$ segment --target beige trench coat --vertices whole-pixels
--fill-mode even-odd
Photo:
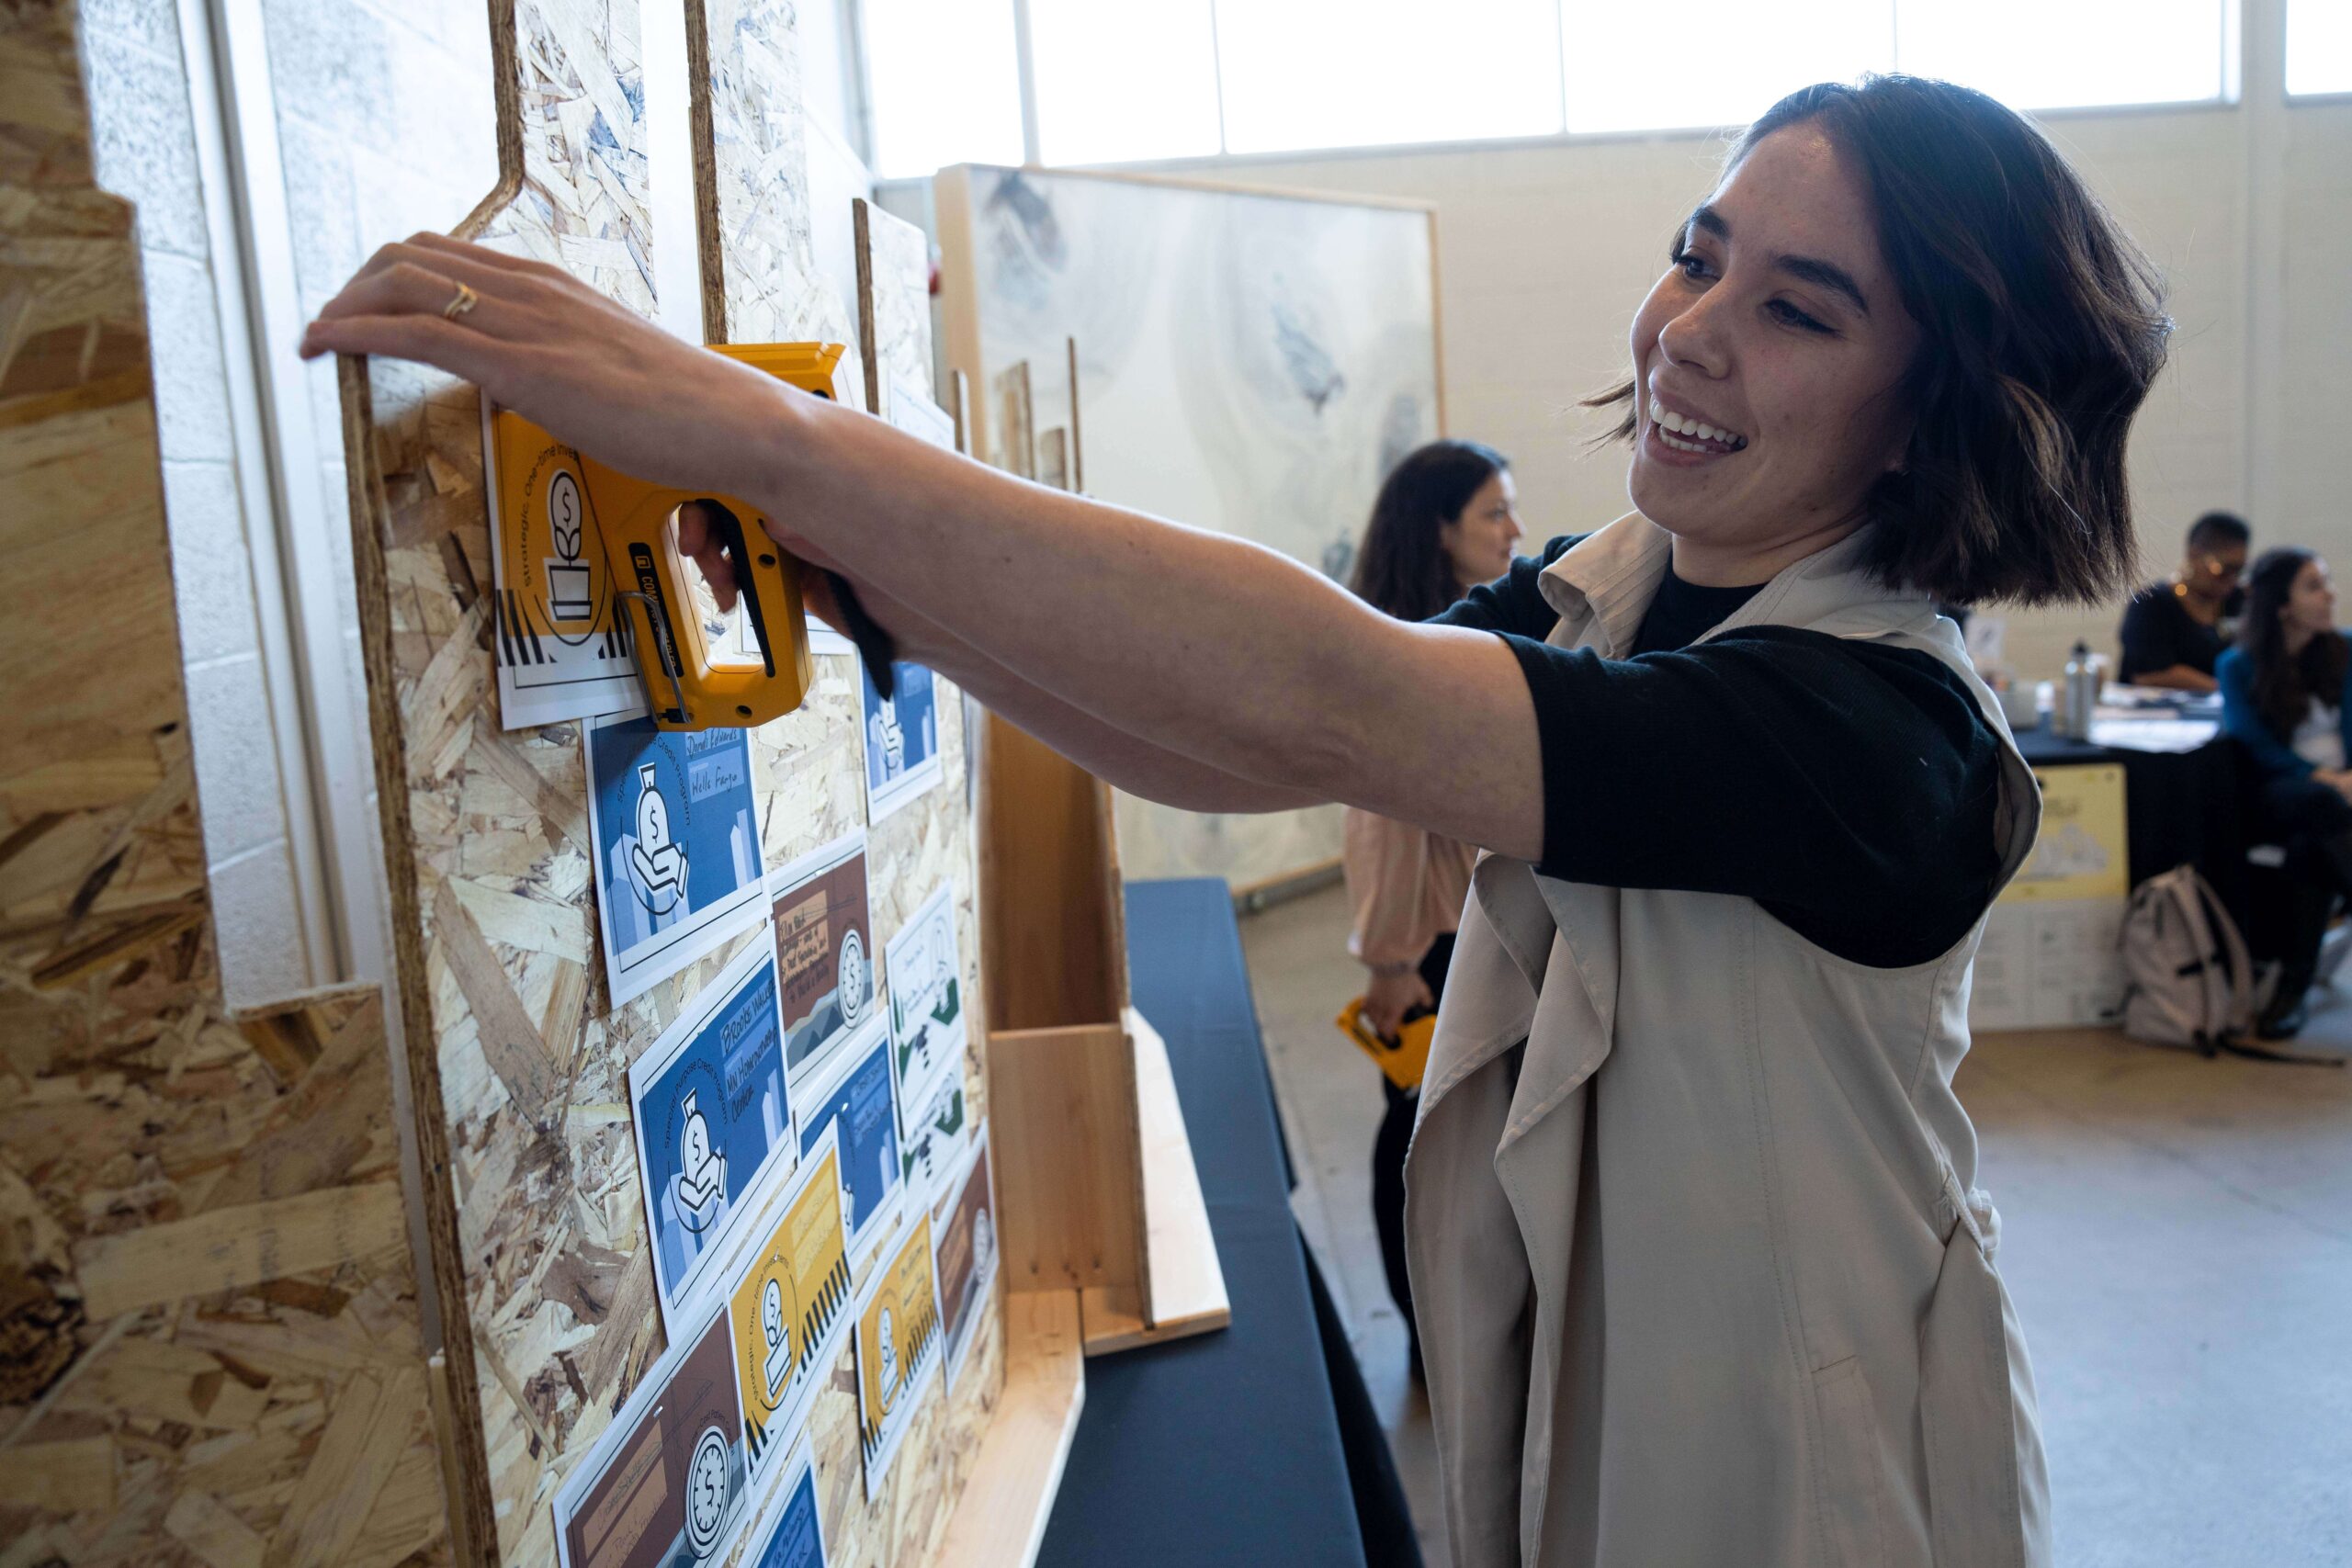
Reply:
[[[1998,1222],[1975,1181],[1975,1135],[1950,1085],[1969,1042],[1965,1010],[1980,926],[1939,959],[1909,968],[1871,969],[1818,949],[1742,897],[1600,887],[1539,877],[1526,863],[1488,855],[1473,876],[1408,1164],[1408,1250],[1438,1441],[1446,1528],[1457,1567],[2039,1568],[2047,1562],[2046,1488],[2031,1376],[2011,1306],[1992,1265]],[[2024,860],[2039,819],[2039,793],[1951,622],[1854,570],[1859,536],[1787,569],[1723,626],[1784,625],[1923,650],[1966,678],[2004,750],[2001,881]],[[1551,641],[1616,656],[1628,648],[1668,564],[1668,536],[1634,514],[1575,546],[1544,573],[1542,591],[1561,617]]]

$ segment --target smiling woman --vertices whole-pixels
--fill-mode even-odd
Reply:
[[[1674,232],[1668,269],[1634,322],[1634,376],[1588,405],[1625,409],[1614,434],[1635,442],[1632,497],[1648,517],[1682,535],[1676,518],[1726,513],[1783,516],[1847,505],[1859,482],[1877,529],[1865,555],[1871,569],[1949,604],[2106,600],[2125,585],[2133,555],[2123,453],[2130,421],[2163,361],[2168,331],[2154,272],[2043,137],[1982,95],[1886,77],[1860,89],[1825,83],[1789,96],[1751,126],[1731,152],[1723,186]],[[1745,449],[1767,434],[1779,449],[1714,471],[1723,446],[1689,443],[1688,423],[1710,409]]]
[[[1276,809],[1334,799],[1479,848],[1408,1163],[1408,1248],[1456,1563],[2045,1563],[2047,1499],[2030,1371],[1992,1258],[1997,1225],[1952,1081],[1984,912],[2030,848],[2040,799],[1993,699],[1930,601],[2081,599],[2122,583],[2131,561],[2122,442],[2163,357],[2165,326],[2148,266],[2039,133],[1990,98],[1950,85],[1893,76],[1794,94],[1744,137],[1634,322],[1624,404],[1635,513],[1520,562],[1429,623],[1398,622],[1273,551],[1014,480],[673,339],[553,269],[427,235],[380,253],[311,325],[304,351],[403,355],[450,368],[558,436],[639,478],[752,500],[802,558],[842,573],[904,650],[1125,790],[1197,810]],[[698,531],[682,541],[726,594],[734,563]]]

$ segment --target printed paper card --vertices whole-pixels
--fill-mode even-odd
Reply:
[[[513,427],[503,443],[487,398],[482,400],[484,447],[496,453],[499,474],[520,490],[521,505],[508,516],[504,483],[488,486],[493,586],[494,657],[502,727],[509,730],[642,707],[642,689],[633,660],[629,621],[620,609],[575,450]]]
[[[921,1213],[885,1267],[876,1272],[858,1314],[855,1341],[865,1496],[869,1502],[879,1493],[914,1413],[939,1366],[941,1352],[940,1318],[933,1270],[929,1214]]]
[[[961,1164],[968,1128],[964,1077],[960,1069],[937,1077],[923,1106],[902,1109],[902,1165],[910,1201],[929,1203]]]
[[[745,1450],[755,1473],[763,1475],[791,1445],[817,1385],[829,1371],[841,1330],[848,1327],[852,1289],[838,1149],[833,1129],[830,1128],[804,1161],[792,1187],[751,1230],[725,1269]]]
[[[766,904],[761,847],[754,808],[747,731],[729,728],[663,732],[641,716],[601,719],[585,726],[594,854],[600,930],[612,1002],[616,1009],[764,918]]]
[[[674,1335],[681,1310],[704,1281],[771,1169],[789,1168],[794,1159],[773,945],[763,942],[748,945],[629,1067],[628,1082],[640,1178],[665,1326]]]
[[[823,1568],[825,1560],[812,1452],[805,1439],[784,1468],[784,1483],[768,1504],[768,1511],[754,1528],[754,1541],[740,1568]]]
[[[847,1197],[853,1266],[899,1217],[903,1178],[893,1100],[888,1037],[878,1018],[837,1055],[828,1075],[799,1096],[799,1142],[804,1158],[830,1127],[838,1126],[839,1151]]]
[[[770,876],[775,934],[785,1020],[787,1070],[796,1081],[822,1066],[851,1033],[875,1015],[875,953],[869,911],[865,837],[862,831],[848,835],[784,867]]]
[[[916,1109],[927,1104],[934,1083],[952,1069],[959,1078],[967,1032],[952,882],[942,881],[888,944],[885,969],[894,1047],[894,1068],[899,1083],[900,1103],[910,1120]]]
[[[944,1190],[933,1215],[935,1241],[935,1262],[946,1337],[945,1368],[950,1389],[959,1378],[995,1276],[998,1257],[989,1146],[984,1130],[974,1142],[972,1152],[956,1179]]]
[[[561,1568],[709,1568],[725,1561],[744,1521],[748,1483],[725,1314],[714,1308],[695,1334],[674,1337],[609,1427],[559,1489],[553,1508]]]
[[[869,822],[878,822],[924,793],[943,777],[935,680],[931,671],[918,664],[893,663],[893,696],[882,698],[862,661],[860,672]]]

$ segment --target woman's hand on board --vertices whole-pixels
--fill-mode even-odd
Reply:
[[[755,498],[764,486],[765,457],[778,439],[795,393],[773,378],[682,341],[557,268],[438,235],[421,234],[379,250],[306,329],[300,350],[305,358],[329,353],[380,355],[424,362],[475,383],[499,406],[513,410],[602,461],[646,480]]]

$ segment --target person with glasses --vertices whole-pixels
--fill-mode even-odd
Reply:
[[[2249,553],[2251,532],[2246,521],[2233,513],[2215,510],[2200,516],[2188,532],[2184,559],[2169,579],[2149,585],[2135,595],[2127,606],[2119,632],[2121,652],[2120,680],[2131,684],[2209,694],[2216,690],[2215,666],[2229,640],[2229,626],[2243,597],[2239,584]]]

